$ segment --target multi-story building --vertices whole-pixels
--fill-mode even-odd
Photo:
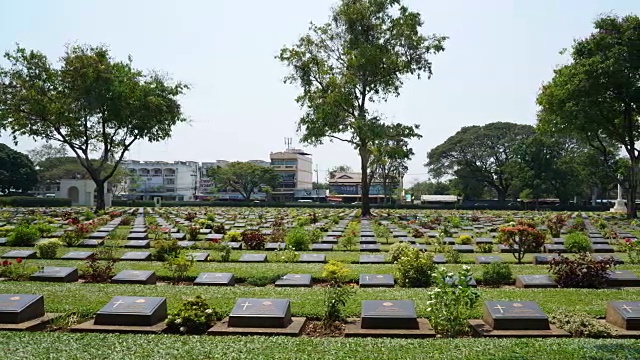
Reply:
[[[296,198],[296,194],[300,194],[298,190],[311,190],[313,186],[313,177],[312,160],[310,154],[298,149],[288,149],[281,152],[274,152],[270,154],[271,166],[280,176],[280,180],[272,192],[272,200],[281,202],[294,201]]]
[[[128,180],[128,192],[126,196],[130,199],[145,200],[152,200],[156,197],[159,197],[166,201],[191,201],[196,199],[201,172],[198,162],[188,161],[165,162],[163,161],[144,161],[128,160],[122,162],[121,166],[127,169],[131,175]]]
[[[358,202],[362,201],[361,173],[355,172],[337,172],[333,178],[329,179],[329,196],[327,200],[332,201],[348,203]],[[383,184],[375,178],[369,186],[369,199],[371,203],[382,203],[385,197]],[[387,194],[392,194],[397,185],[391,184],[387,185],[391,188],[387,189]]]

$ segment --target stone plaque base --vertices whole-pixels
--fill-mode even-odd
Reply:
[[[617,338],[636,339],[640,339],[640,330],[626,330],[610,323],[605,320],[599,320],[599,322],[603,323],[610,327],[612,330],[613,328],[614,336]]]
[[[0,331],[40,331],[44,329],[52,320],[62,315],[58,313],[46,313],[44,316],[31,320],[16,324],[0,323]]]
[[[418,319],[419,329],[362,329],[360,319],[353,318],[348,320],[345,326],[345,330],[344,337],[379,337],[402,338],[434,338],[436,335],[433,329],[427,319]]]
[[[150,326],[131,326],[109,325],[94,325],[94,319],[86,322],[79,324],[70,328],[70,331],[77,332],[103,332],[126,333],[160,333],[164,331],[167,327],[164,321],[158,323],[158,324]]]
[[[285,328],[261,328],[239,327],[228,327],[228,317],[220,321],[206,332],[209,335],[270,335],[293,336],[299,336],[306,322],[306,317],[293,317],[290,325]]]
[[[469,320],[469,323],[473,329],[473,337],[501,337],[505,338],[509,337],[514,338],[543,337],[570,337],[571,335],[567,332],[558,328],[553,325],[550,325],[550,330],[495,330],[491,327],[481,320]]]

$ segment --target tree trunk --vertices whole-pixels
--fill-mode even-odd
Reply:
[[[105,181],[100,179],[101,180],[94,180],[94,181],[96,185],[96,193],[95,212],[103,211],[106,209],[105,194]]]
[[[637,218],[636,203],[637,181],[638,174],[637,173],[638,167],[640,164],[639,158],[635,154],[631,158],[631,166],[630,171],[629,184],[627,198],[627,216],[629,219],[633,219]]]
[[[368,150],[365,146],[359,150],[361,161],[361,195],[362,199],[361,210],[361,216],[370,216],[371,214],[370,208],[369,189],[368,171],[369,155]]]
[[[506,191],[505,191],[502,189],[497,189],[497,192],[498,200],[500,204],[504,204],[506,201],[506,195],[507,197]]]

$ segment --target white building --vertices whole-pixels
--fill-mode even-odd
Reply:
[[[197,162],[189,161],[163,162],[165,161],[143,161],[129,160],[122,162],[121,166],[126,169],[130,173],[127,197],[130,199],[145,200],[152,200],[156,197],[161,197],[163,201],[193,201],[198,190],[198,186],[201,176],[200,166]]]
[[[67,198],[71,200],[73,206],[86,206],[91,207],[95,206],[95,202],[96,186],[94,181],[89,179],[61,179],[58,185],[58,190],[54,193],[56,198]],[[105,184],[105,204],[107,208],[111,206],[111,194],[107,192],[108,184]]]
[[[293,201],[296,194],[296,190],[311,190],[313,187],[313,177],[312,160],[310,154],[298,149],[288,149],[281,152],[274,152],[270,154],[271,166],[280,176],[280,180],[277,186],[273,189],[272,196],[274,201]]]

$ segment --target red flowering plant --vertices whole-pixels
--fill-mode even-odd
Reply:
[[[633,238],[626,238],[622,243],[622,248],[626,251],[629,258],[629,263],[634,264],[640,264],[640,240]]]
[[[27,280],[32,273],[37,269],[32,266],[27,266],[26,261],[20,258],[14,260],[16,261],[4,260],[0,264],[0,276],[7,279],[16,281],[23,280]]]
[[[98,225],[92,221],[87,221],[89,222],[80,223],[76,225],[70,230],[65,231],[61,237],[60,236],[60,241],[71,247],[79,245],[84,239],[87,235],[95,231]]]
[[[514,257],[520,265],[526,253],[535,252],[539,251],[545,242],[546,237],[543,233],[532,227],[525,225],[517,225],[512,227],[506,227],[500,228],[498,238],[500,242],[511,249]]]

